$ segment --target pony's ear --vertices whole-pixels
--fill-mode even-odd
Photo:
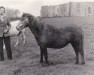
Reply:
[[[23,12],[23,15],[27,15],[27,13]]]
[[[23,11],[23,16],[25,14]]]
[[[25,13],[23,12],[22,17],[27,13]]]

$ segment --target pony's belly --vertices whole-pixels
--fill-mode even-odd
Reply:
[[[46,47],[51,48],[57,48],[57,49],[65,47],[65,46],[69,44],[67,43],[53,43],[55,44],[50,44]]]

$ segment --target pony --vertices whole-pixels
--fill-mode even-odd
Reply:
[[[11,37],[16,37],[17,39],[15,44],[15,48],[19,43],[19,35],[22,35],[23,42],[24,46],[26,42],[25,38],[26,39],[25,33],[26,29],[25,28],[20,31],[17,30],[16,27],[19,23],[19,20],[11,22],[11,28],[8,33],[10,36]],[[3,47],[5,50],[5,43]]]
[[[16,28],[18,28],[16,29],[20,31],[26,27],[30,27],[29,28],[31,31],[33,33],[38,45],[39,45],[40,49],[40,63],[43,63],[43,55],[45,59],[45,63],[43,64],[48,65],[49,65],[48,59],[48,55],[47,48],[54,48],[59,49],[64,47],[68,45],[69,44],[71,44],[75,52],[76,56],[76,62],[74,63],[78,64],[85,64],[84,56],[83,41],[84,37],[83,32],[81,28],[81,27],[76,26],[72,26],[71,24],[71,26],[67,26],[60,28],[58,28],[52,25],[47,24],[38,20],[37,18],[32,15],[28,13],[24,13],[21,18],[22,18],[20,21],[19,26],[18,24]],[[81,63],[80,62],[79,55],[81,55]]]

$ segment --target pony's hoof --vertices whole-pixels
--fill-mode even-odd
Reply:
[[[48,67],[50,65],[48,64],[42,64],[43,67]]]
[[[24,46],[26,43],[23,43]]]
[[[15,47],[19,45],[17,44],[15,44]]]
[[[74,63],[78,65],[79,63],[80,62],[76,62]]]
[[[0,59],[0,61],[4,61],[4,57],[3,59]]]
[[[86,62],[82,62],[81,65],[84,65],[85,63]]]
[[[40,60],[40,63],[42,63],[44,62]]]

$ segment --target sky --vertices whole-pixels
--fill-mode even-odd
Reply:
[[[40,14],[40,12],[41,6],[50,5],[55,5],[62,4],[70,2],[94,2],[94,0],[0,0],[0,6],[2,6],[16,9],[20,10],[22,12],[26,12],[31,14],[35,16],[39,16]]]

